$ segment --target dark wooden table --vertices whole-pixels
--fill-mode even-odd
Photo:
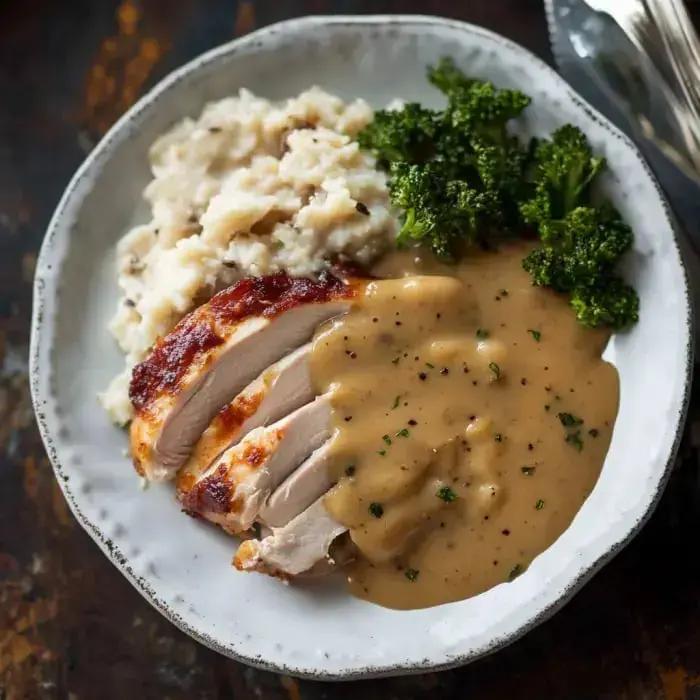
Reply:
[[[134,100],[170,70],[210,47],[273,21],[307,13],[420,12],[453,16],[494,28],[550,60],[541,0],[122,0],[0,0],[0,441],[0,700],[225,699],[445,698],[491,700],[700,699],[700,508],[697,447],[700,443],[700,382],[695,392],[689,425],[673,479],[655,515],[634,542],[586,586],[564,610],[518,643],[492,657],[458,670],[409,678],[341,684],[300,681],[244,667],[197,645],[154,611],[104,557],[71,516],[55,482],[32,417],[26,374],[32,279],[36,255],[47,221],[69,177],[105,130]]]

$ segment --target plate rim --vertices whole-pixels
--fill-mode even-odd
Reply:
[[[68,184],[47,227],[37,260],[34,284],[29,363],[29,373],[32,401],[41,437],[59,485],[74,516],[112,562],[142,595],[173,624],[200,643],[230,658],[268,671],[317,680],[346,680],[444,670],[461,666],[492,653],[514,642],[554,614],[572,598],[586,582],[633,539],[655,510],[672,470],[683,433],[692,383],[694,351],[694,317],[687,265],[683,256],[683,244],[671,209],[654,175],[632,140],[576,93],[556,71],[528,49],[496,32],[463,21],[418,14],[381,14],[364,16],[348,15],[322,16],[313,15],[281,21],[256,30],[205,52],[165,76],[118,119],[82,163]],[[564,89],[574,104],[618,140],[633,154],[655,188],[670,228],[683,275],[683,286],[686,315],[685,381],[681,403],[676,418],[674,439],[653,493],[640,518],[628,528],[623,536],[607,543],[605,552],[588,565],[572,571],[569,582],[554,601],[504,636],[450,657],[440,664],[429,660],[351,667],[340,672],[329,672],[322,669],[296,668],[292,664],[269,662],[258,656],[247,655],[233,644],[221,642],[193,627],[155,593],[148,580],[133,571],[127,558],[101,530],[82,513],[65,476],[57,448],[61,438],[55,439],[46,412],[55,400],[51,389],[51,364],[40,362],[40,355],[51,348],[44,317],[54,310],[58,278],[53,274],[51,262],[56,254],[56,242],[65,223],[63,219],[76,197],[84,197],[77,190],[82,180],[101,159],[109,157],[112,149],[120,145],[128,134],[128,124],[162,94],[171,90],[192,72],[235,52],[239,47],[265,40],[276,34],[321,25],[374,25],[390,26],[420,25],[447,28],[488,38],[524,55]]]

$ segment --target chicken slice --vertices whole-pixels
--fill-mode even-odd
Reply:
[[[257,518],[266,500],[288,475],[329,438],[330,408],[330,396],[323,395],[268,427],[260,427],[250,432],[242,441],[225,451],[181,498],[183,509],[192,515],[202,517],[221,526],[229,532],[236,533],[248,530]]]
[[[319,498],[312,505],[282,528],[272,528],[272,534],[260,540],[247,540],[240,545],[234,558],[233,563],[236,568],[243,571],[255,571],[285,579],[307,572],[327,557],[331,544],[348,529],[333,519],[327,512],[323,503],[323,498]]]
[[[177,488],[180,495],[186,493],[201,475],[222,452],[253,430],[276,421],[314,399],[309,364],[312,344],[308,343],[286,356],[263,372],[218,413],[195,446],[189,459],[177,473]]]
[[[326,442],[323,446],[319,448],[275,490],[261,509],[259,516],[260,522],[270,527],[281,527],[285,525],[302,512],[334,485],[328,471],[331,454],[330,442]]]
[[[150,357],[134,368],[129,394],[136,412],[130,431],[132,454],[136,470],[150,480],[159,481],[172,478],[187,459],[194,445],[216,414],[264,369],[288,353],[309,341],[319,324],[348,310],[362,283],[358,278],[342,279],[330,273],[324,273],[316,280],[290,277],[284,274],[242,280],[221,292],[183,319],[172,332],[158,342]]]

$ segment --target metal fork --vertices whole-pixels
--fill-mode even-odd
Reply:
[[[687,12],[681,0],[584,0],[590,9],[610,16],[640,52],[642,73],[633,77],[643,83],[645,93],[640,97],[638,84],[634,96],[638,101],[635,105],[630,92],[627,97],[647,137],[655,141],[676,163],[689,170],[696,180],[700,178],[700,41]],[[660,94],[672,116],[672,124],[660,124],[650,116],[653,93]],[[619,86],[619,74],[625,67],[608,65],[608,71],[617,72]]]

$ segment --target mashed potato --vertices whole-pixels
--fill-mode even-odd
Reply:
[[[353,136],[373,118],[371,108],[361,99],[349,104],[315,87],[280,105],[241,90],[238,96],[207,105],[198,120],[186,119],[156,141],[149,152],[153,178],[143,193],[151,208],[152,220],[129,231],[117,245],[118,282],[122,295],[109,327],[126,356],[126,366],[99,398],[114,421],[123,425],[132,417],[128,389],[132,367],[146,356],[158,337],[168,333],[185,314],[240,277],[284,271],[299,277],[317,274],[336,255],[367,264],[394,241],[398,229],[388,196],[385,174],[376,169],[373,157],[360,150]]]

